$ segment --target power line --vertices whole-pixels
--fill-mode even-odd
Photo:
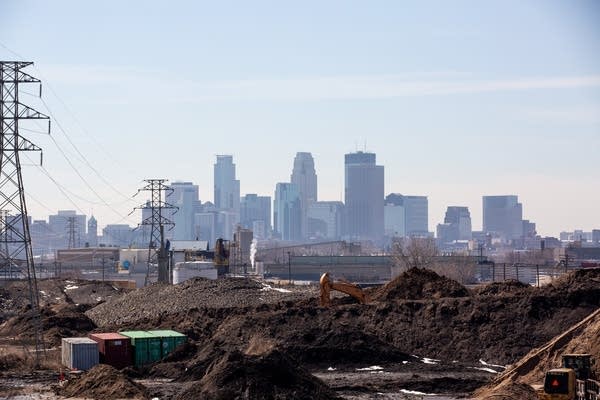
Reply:
[[[41,100],[43,104],[55,123],[71,145],[75,150],[82,160],[101,180],[116,193],[129,201],[134,201],[132,198],[124,194],[115,187],[94,167],[93,167],[89,161],[82,153],[71,139],[62,125],[57,119],[45,101],[42,98]]]
[[[85,164],[109,187],[116,193],[118,194],[128,201],[135,202],[132,198],[126,195],[109,182],[89,161],[83,154],[71,139],[44,99],[31,93],[25,92],[27,95],[39,97],[41,101],[61,132],[66,138],[70,144],[75,150]],[[80,128],[89,138],[93,140],[97,147],[101,149],[106,155],[114,161],[120,164],[109,152],[105,150],[101,144],[97,142],[94,138],[83,126],[73,112],[56,92],[40,70],[34,65],[33,67],[45,82],[45,85],[71,116]],[[0,46],[20,59],[24,58],[1,42],[0,41]]]

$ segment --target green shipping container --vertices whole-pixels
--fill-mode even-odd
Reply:
[[[180,333],[172,330],[152,330],[151,333],[161,338],[162,357],[164,357],[175,350],[180,344],[185,343],[187,339],[186,335]]]
[[[158,361],[162,358],[162,344],[161,337],[154,334],[154,333],[147,331],[123,331],[119,333],[130,338],[134,349],[134,359],[133,361],[135,366],[140,366]]]

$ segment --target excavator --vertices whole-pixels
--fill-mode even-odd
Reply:
[[[320,279],[320,302],[321,306],[326,307],[331,306],[330,291],[335,290],[349,295],[357,299],[360,304],[367,304],[367,297],[361,288],[357,285],[349,282],[337,281],[333,281],[330,277],[329,272],[325,272]]]
[[[543,387],[538,387],[538,399],[543,400],[595,400],[600,399],[600,382],[597,381],[593,369],[594,361],[589,354],[566,354],[562,356],[562,367],[550,370],[546,372]]]

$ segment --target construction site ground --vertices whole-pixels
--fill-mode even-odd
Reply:
[[[599,359],[598,321],[592,317],[600,305],[600,270],[578,270],[539,288],[515,282],[497,283],[470,289],[428,270],[410,269],[386,286],[368,289],[369,303],[363,306],[345,295],[336,295],[330,308],[319,307],[319,286],[276,286],[253,278],[235,278],[215,280],[193,279],[178,285],[156,284],[129,292],[102,282],[63,280],[39,280],[41,323],[46,351],[40,354],[41,370],[35,370],[34,319],[29,311],[26,282],[11,282],[0,288],[0,398],[33,399],[90,398],[205,399],[302,399],[420,399],[435,394],[435,399],[477,398],[500,398],[498,393],[509,393],[507,399],[531,396],[528,384],[540,382],[546,367],[555,365],[562,350],[592,352]],[[67,382],[60,383],[60,339],[100,331],[174,329],[189,336],[188,343],[157,363],[140,368],[129,367],[121,371],[102,365],[82,374],[67,375]]]

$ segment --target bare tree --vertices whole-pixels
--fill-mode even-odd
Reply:
[[[436,263],[430,268],[440,275],[443,275],[462,284],[470,284],[476,281],[475,277],[477,270],[477,266],[476,262],[473,258],[463,255],[456,255],[452,256],[447,256],[448,260]]]
[[[429,267],[433,264],[438,253],[437,247],[433,238],[396,238],[392,243],[392,259],[393,265],[399,272],[413,268],[425,268]]]

